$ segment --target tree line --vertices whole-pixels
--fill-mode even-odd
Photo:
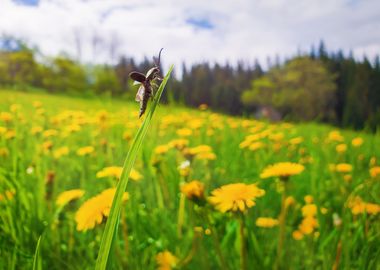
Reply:
[[[162,99],[166,102],[176,102],[189,106],[196,107],[205,103],[213,110],[234,115],[256,116],[301,121],[315,120],[349,128],[376,130],[380,124],[380,61],[378,56],[372,61],[364,57],[363,61],[355,59],[352,54],[346,55],[341,51],[329,53],[322,41],[316,49],[312,48],[309,53],[299,54],[282,62],[276,61],[272,65],[268,60],[267,71],[263,69],[257,60],[252,66],[242,61],[234,65],[227,63],[223,65],[206,63],[193,64],[190,68],[184,64],[181,68],[181,77],[175,76],[169,81],[169,90]],[[154,65],[153,60],[146,59],[138,64],[132,57],[121,56],[114,65],[84,65],[66,55],[61,55],[54,57],[44,57],[35,49],[30,48],[20,41],[4,36],[0,41],[0,86],[26,89],[32,87],[46,90],[51,93],[60,93],[86,95],[106,95],[130,98],[135,95],[137,89],[127,75],[134,70],[145,71]]]

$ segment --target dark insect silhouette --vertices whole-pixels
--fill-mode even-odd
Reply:
[[[155,62],[155,66],[148,70],[148,71],[145,75],[139,72],[134,71],[129,74],[130,78],[134,80],[134,84],[140,84],[135,100],[140,103],[140,107],[139,118],[145,113],[147,106],[149,98],[153,97],[153,86],[157,87],[156,81],[158,80],[163,81],[159,74],[160,72],[159,65],[160,67],[160,59],[163,48],[161,48],[157,62]]]

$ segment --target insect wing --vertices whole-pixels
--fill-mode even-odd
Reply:
[[[147,72],[146,77],[149,80],[155,79],[154,78],[157,74],[159,72],[159,68],[158,67],[154,67],[152,68]]]
[[[135,101],[140,102],[144,101],[143,100],[145,89],[143,85],[141,85],[138,90],[138,91],[136,95]]]
[[[146,79],[145,75],[139,72],[134,71],[129,74],[129,75],[132,80],[133,78],[133,80],[141,83],[145,81]]]

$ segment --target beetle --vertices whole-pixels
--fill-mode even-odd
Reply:
[[[163,81],[160,75],[159,76],[160,70],[159,66],[160,64],[160,59],[163,48],[160,49],[159,54],[158,61],[154,64],[156,65],[147,71],[146,76],[142,73],[135,71],[131,72],[129,75],[130,78],[135,81],[134,84],[141,84],[137,92],[135,100],[140,103],[139,119],[145,113],[147,106],[149,98],[153,97],[153,86],[158,86],[154,83],[157,80]]]

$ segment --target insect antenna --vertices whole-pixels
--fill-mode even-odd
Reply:
[[[160,61],[161,53],[163,49],[162,47],[159,52],[158,61],[156,62],[154,58],[154,61],[157,67],[160,67]]]

